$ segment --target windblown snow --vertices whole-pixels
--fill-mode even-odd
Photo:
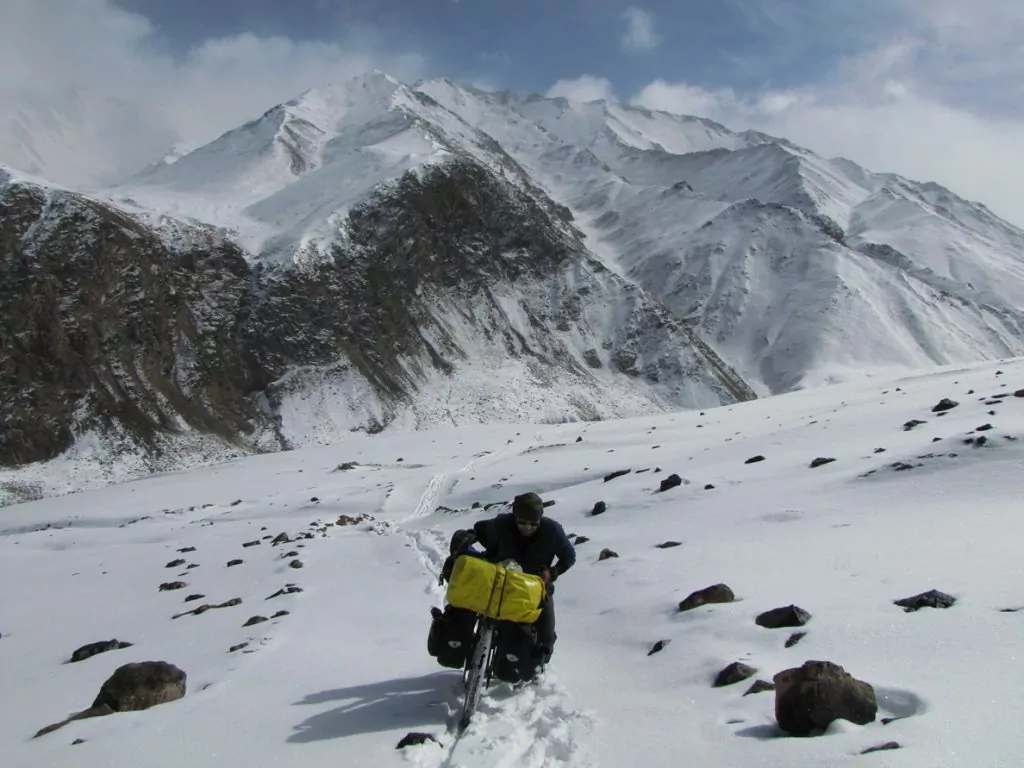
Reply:
[[[412,765],[421,768],[714,765],[724,768],[823,766],[1017,766],[1022,751],[1019,646],[1024,567],[1018,550],[1020,466],[1024,453],[1024,359],[1015,359],[856,382],[707,410],[588,424],[483,426],[352,437],[335,445],[250,458],[0,509],[0,577],[7,586],[0,621],[0,729],[6,766],[61,766]],[[504,508],[499,504],[528,489],[555,503],[547,511],[577,539],[578,564],[558,581],[558,646],[543,680],[518,692],[495,684],[461,740],[450,729],[460,696],[460,674],[436,666],[425,650],[430,608],[443,599],[436,578],[451,533]],[[832,661],[875,688],[879,719],[862,727],[838,721],[820,738],[788,738],[775,725],[773,692],[745,695],[751,683],[811,659]],[[172,662],[188,674],[185,697],[150,709],[78,720],[35,740],[34,732],[89,706],[102,684],[121,664],[154,660]],[[786,645],[792,630],[765,630],[753,622],[758,613],[792,603],[811,613],[799,643]],[[676,605],[691,592],[720,582],[732,588],[738,600],[681,612]],[[905,613],[892,601],[935,588],[956,598],[953,607]],[[757,669],[754,678],[724,687],[711,687],[717,672],[735,660]],[[68,664],[76,647],[112,638],[132,645]],[[435,740],[396,750],[408,732],[428,733]],[[682,485],[658,494],[659,482],[678,473]],[[173,618],[203,604],[233,603],[240,603]],[[894,743],[899,747],[862,757],[864,749]],[[943,413],[933,409],[945,397],[957,404]],[[595,502],[606,501],[607,512],[590,515]]]

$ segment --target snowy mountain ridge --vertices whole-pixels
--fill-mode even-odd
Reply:
[[[166,334],[143,354],[117,346],[116,365],[93,356],[115,354],[103,333],[75,358],[83,374],[40,419],[17,409],[30,436],[43,424],[61,440],[32,438],[13,455],[50,460],[107,420],[125,417],[88,370],[107,367],[131,400],[142,398],[144,418],[132,415],[131,450],[172,428],[228,437],[227,452],[333,441],[349,430],[502,420],[577,420],[704,406],[896,371],[1024,355],[1024,232],[939,186],[868,171],[848,160],[822,158],[783,139],[629,105],[486,92],[438,79],[410,86],[378,72],[303,94],[192,152],[174,153],[120,185],[88,198],[16,175],[0,185],[7,212],[10,306],[18,307],[32,278],[21,270],[25,258],[53,257],[44,270],[103,258],[105,237],[120,242],[120,263],[135,282],[144,241],[144,272],[155,268],[161,280],[142,280],[139,309]],[[52,273],[76,297],[53,305],[73,346],[93,313],[108,314],[109,296],[123,291],[108,268],[94,292],[79,290],[91,277]],[[12,346],[45,382],[62,349],[32,304],[33,331],[13,312],[8,337],[35,333],[36,346]],[[82,418],[82,397],[122,415]],[[178,402],[203,390],[203,418]],[[5,381],[18,393],[25,379],[11,367]]]

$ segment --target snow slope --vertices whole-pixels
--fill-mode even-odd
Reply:
[[[501,425],[350,438],[336,445],[260,456],[0,510],[0,577],[8,588],[0,617],[0,731],[7,766],[34,766],[413,765],[423,768],[510,766],[677,766],[680,762],[726,768],[818,766],[1017,766],[1023,745],[1017,692],[1024,680],[1016,660],[1024,570],[1018,550],[1019,469],[1024,453],[1024,359],[1014,359],[820,388],[723,408],[584,425]],[[503,502],[528,489],[556,502],[547,512],[588,542],[577,545],[578,564],[557,583],[559,646],[544,681],[517,694],[498,684],[488,693],[479,716],[458,742],[446,728],[458,699],[458,674],[435,666],[424,650],[430,606],[440,604],[436,576],[450,533],[488,514],[471,505]],[[809,659],[831,660],[874,686],[887,725],[835,723],[822,738],[787,739],[773,726],[773,693],[744,696],[750,681],[716,689],[710,683],[724,665],[742,659],[764,679]],[[78,721],[34,741],[33,732],[89,705],[101,684],[120,663],[158,659],[177,664],[189,674],[185,699],[143,711]],[[758,612],[793,603],[812,613],[805,638],[786,649],[789,630],[764,630],[753,623]],[[721,581],[732,587],[739,601],[679,614],[675,605],[693,591]],[[958,598],[953,608],[905,613],[891,601],[934,588]],[[72,664],[64,663],[80,644],[117,637],[135,645]],[[241,605],[173,619],[193,591],[214,604],[239,596]],[[409,731],[429,731],[439,742],[395,751],[396,743]],[[662,494],[653,492],[670,471],[682,476],[682,486]],[[861,758],[860,751],[891,740],[903,747]],[[942,417],[930,410],[944,396],[960,402]],[[358,525],[337,527],[338,515],[373,517]],[[186,580],[187,589],[160,592],[160,582]],[[276,547],[266,538],[282,531],[294,540]],[[247,618],[290,612],[247,628]],[[587,513],[599,499],[609,506],[598,518]],[[303,590],[267,600],[289,583]],[[607,483],[603,476],[621,468],[633,471]],[[657,640],[670,641],[659,654],[647,655]],[[836,461],[810,470],[816,456]],[[603,547],[620,556],[598,562]]]

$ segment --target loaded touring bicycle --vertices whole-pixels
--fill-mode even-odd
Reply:
[[[465,695],[458,723],[460,733],[467,726],[485,689],[494,679],[513,684],[528,682],[540,672],[543,666],[534,628],[546,595],[545,583],[540,577],[524,573],[518,563],[508,561],[498,564],[487,561],[482,554],[470,549],[449,557],[442,571],[441,582],[448,581],[445,610],[434,607],[427,650],[444,667],[463,670]]]

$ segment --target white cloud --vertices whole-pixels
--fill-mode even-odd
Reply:
[[[619,43],[623,49],[630,52],[636,52],[649,51],[657,48],[661,41],[659,36],[655,33],[653,15],[639,7],[631,6],[622,13],[627,25]]]
[[[415,79],[423,70],[424,60],[416,54],[383,53],[385,43],[364,28],[348,43],[299,42],[284,38],[245,34],[206,40],[178,57],[167,52],[153,26],[145,17],[119,9],[109,0],[4,0],[4,23],[0,25],[0,160],[23,165],[34,160],[53,180],[71,184],[95,183],[100,177],[128,173],[161,155],[175,140],[189,146],[199,145],[314,86],[380,68],[402,78]],[[54,124],[70,124],[64,142]],[[32,134],[28,141],[14,129],[24,125]]]
[[[611,100],[615,98],[612,84],[608,79],[585,75],[575,79],[560,79],[549,89],[546,95],[553,98],[560,97],[575,101],[584,102],[598,100]]]

